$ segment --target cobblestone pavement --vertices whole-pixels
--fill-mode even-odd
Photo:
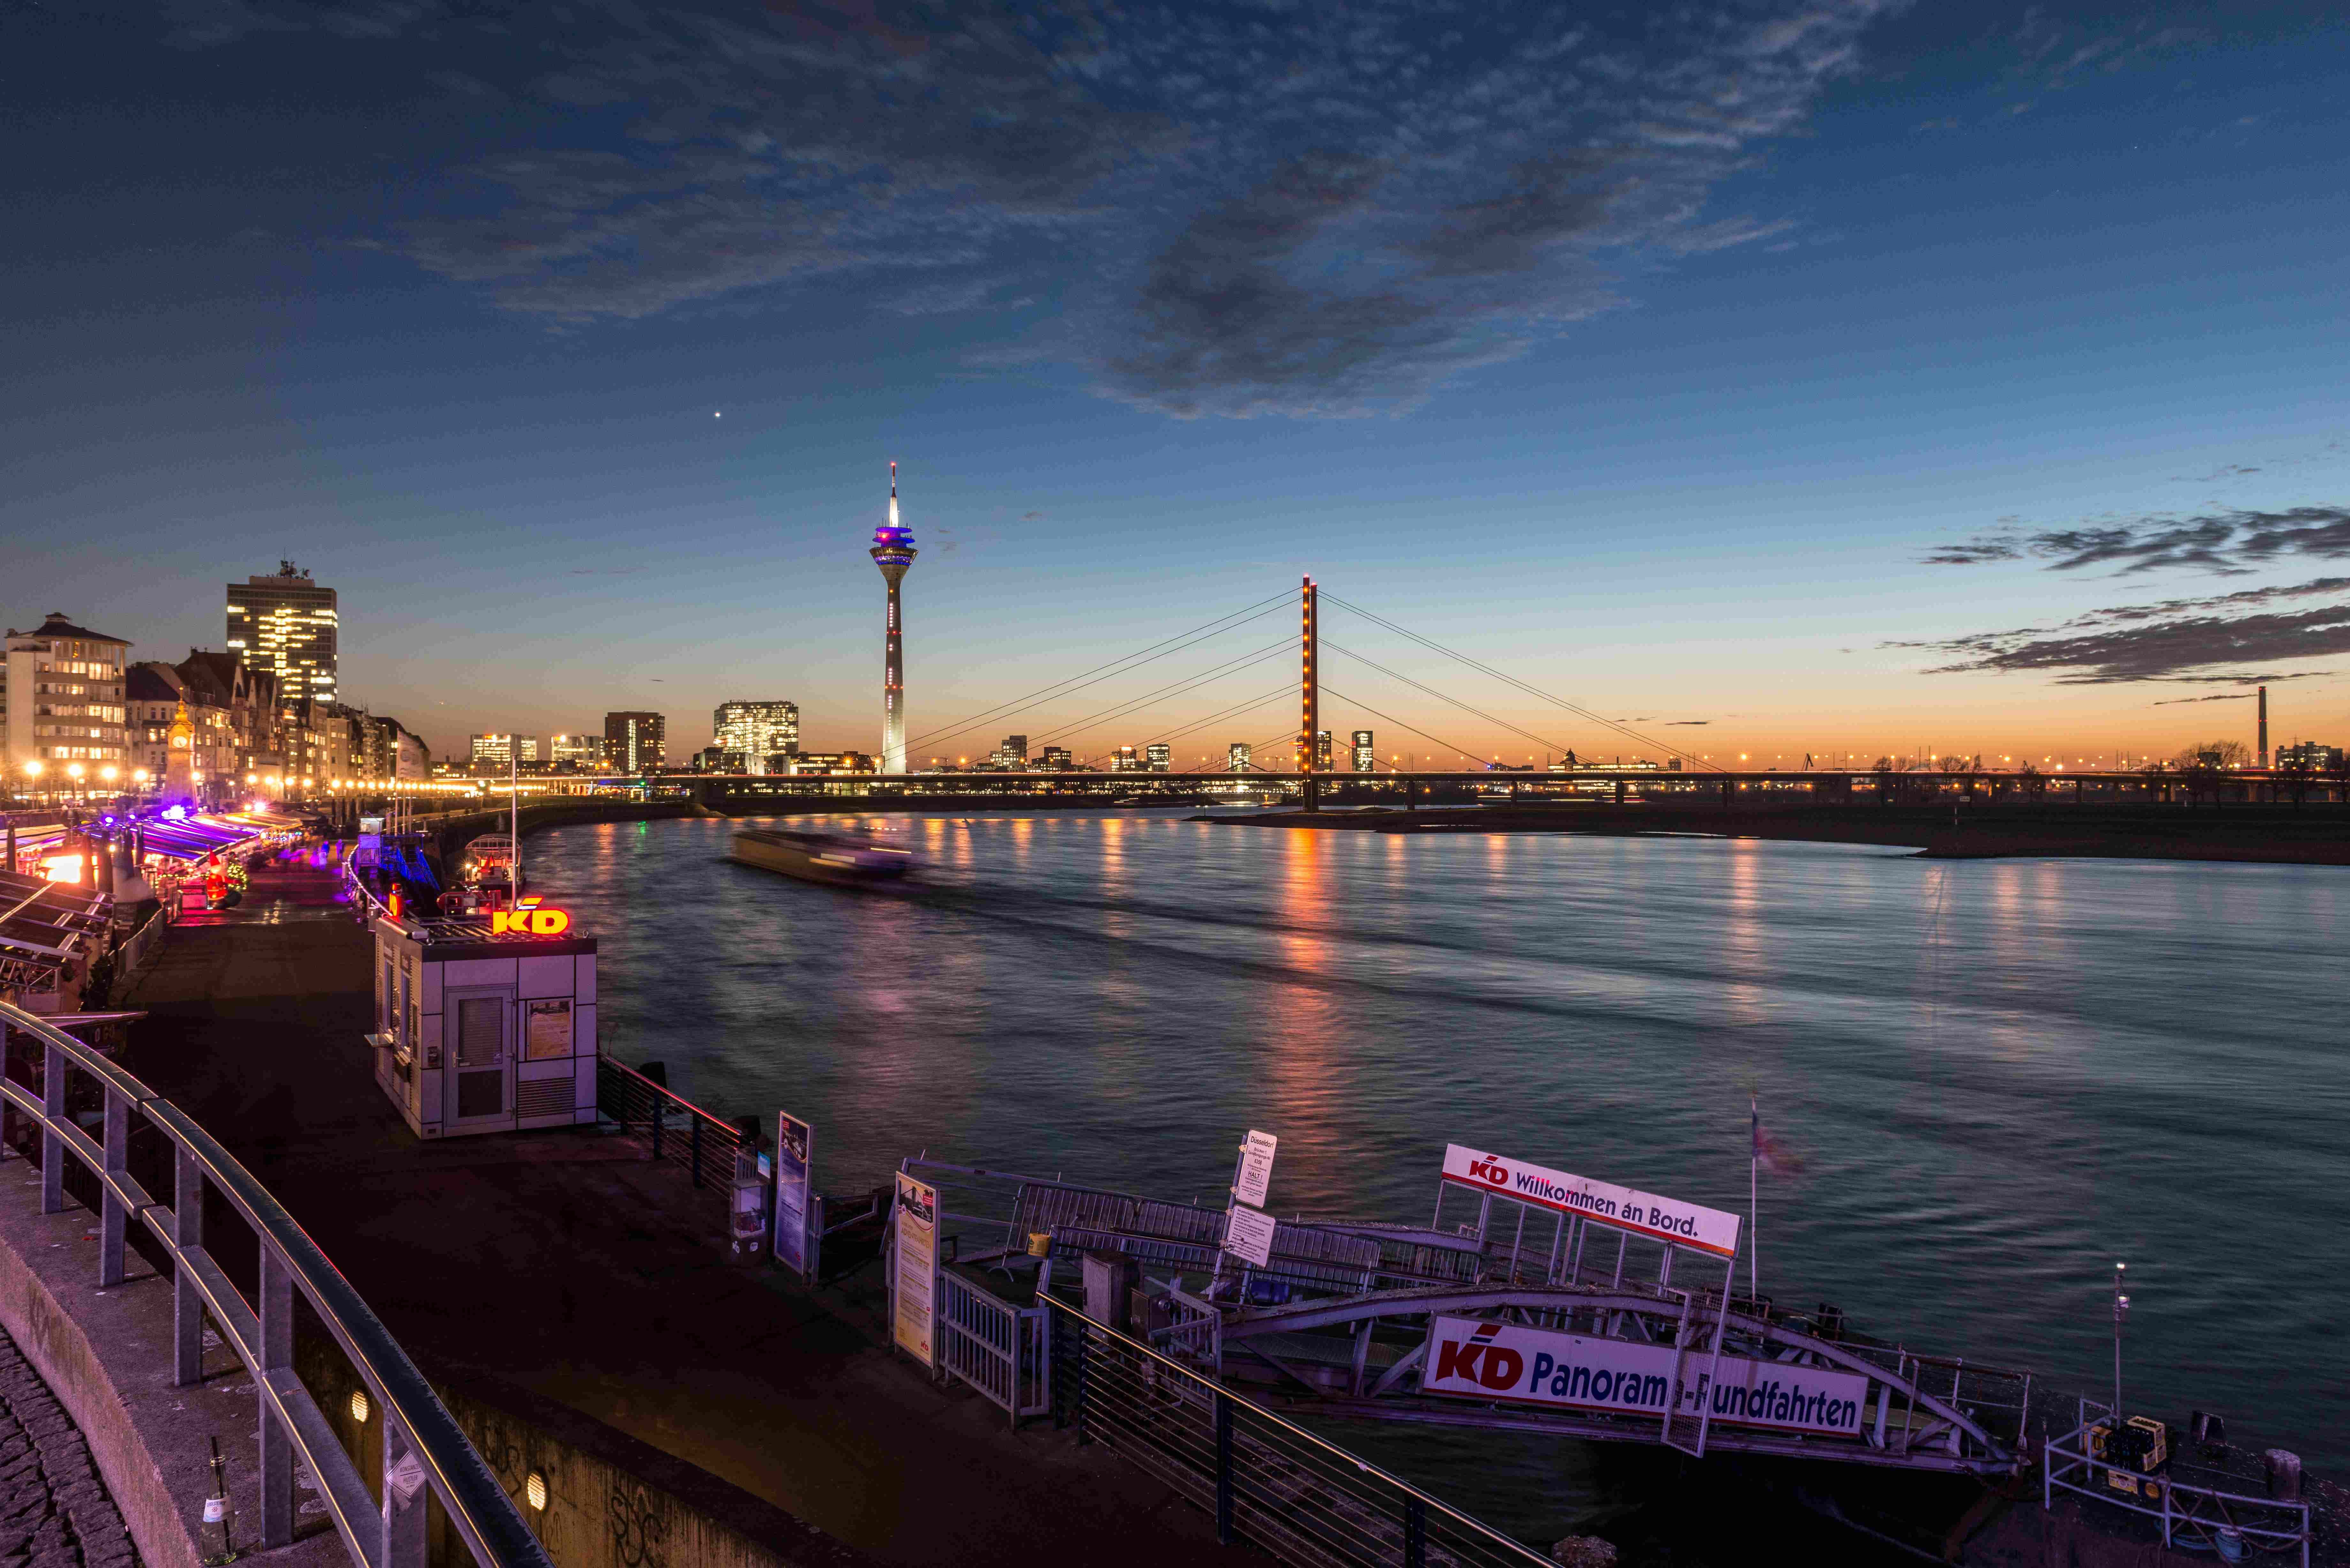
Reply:
[[[83,1436],[11,1339],[0,1333],[0,1568],[136,1568],[138,1558],[120,1513],[96,1470]]]

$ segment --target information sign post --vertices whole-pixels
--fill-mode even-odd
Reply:
[[[812,1179],[812,1127],[787,1113],[778,1113],[775,1176],[775,1210],[773,1251],[779,1263],[812,1282],[816,1272],[816,1260],[807,1221]]]
[[[900,1172],[896,1175],[896,1194],[892,1324],[894,1343],[929,1368],[936,1368],[934,1343],[937,1255],[937,1189]]]

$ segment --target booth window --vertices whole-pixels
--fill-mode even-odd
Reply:
[[[525,1016],[525,1059],[532,1060],[570,1056],[573,1053],[572,1003],[570,999],[528,1000],[523,1003]]]
[[[491,1067],[504,1061],[503,1017],[504,1002],[497,998],[468,998],[459,1003],[458,1067]]]

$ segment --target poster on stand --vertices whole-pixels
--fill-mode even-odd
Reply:
[[[779,1113],[775,1160],[775,1220],[774,1253],[779,1262],[806,1279],[811,1273],[807,1230],[807,1214],[811,1181],[812,1130],[809,1125],[785,1113]]]
[[[937,1248],[937,1189],[900,1172],[896,1175],[893,1342],[929,1367],[936,1366],[933,1345]]]

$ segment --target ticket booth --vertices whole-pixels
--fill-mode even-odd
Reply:
[[[596,940],[573,932],[563,910],[537,909],[453,920],[374,918],[375,1031],[369,1035],[379,1083],[419,1137],[432,1138],[593,1123],[597,1118]]]

